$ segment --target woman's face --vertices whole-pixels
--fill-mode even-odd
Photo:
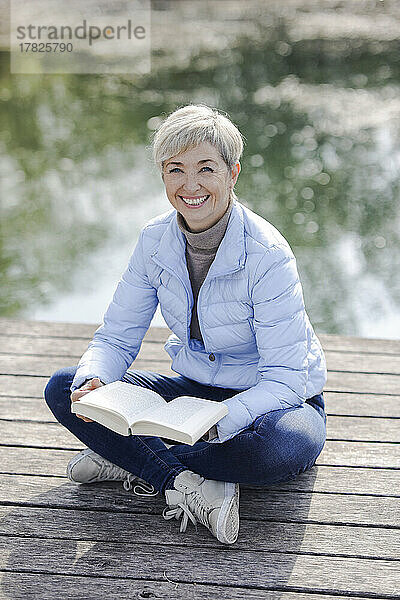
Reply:
[[[235,164],[233,168],[229,169],[216,148],[208,142],[202,142],[199,146],[185,151],[164,162],[162,178],[165,185],[167,197],[174,208],[182,214],[189,228],[193,232],[204,231],[216,223],[224,214],[228,205],[231,191],[240,171],[240,163]]]

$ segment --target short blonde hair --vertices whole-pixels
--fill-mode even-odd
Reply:
[[[229,168],[233,166],[241,157],[243,150],[243,137],[237,128],[228,117],[218,110],[207,106],[190,104],[177,109],[164,120],[155,133],[152,144],[154,161],[162,171],[164,161],[190,148],[196,147],[203,142],[208,142],[214,145]]]

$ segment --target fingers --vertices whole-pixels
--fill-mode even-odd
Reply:
[[[80,390],[74,390],[71,395],[71,402],[79,401],[82,397],[91,391],[91,390],[87,389],[89,390],[78,389]]]
[[[94,378],[89,381],[79,388],[73,391],[71,395],[71,400],[72,402],[77,401],[83,396],[94,389],[98,388],[104,385],[100,380],[99,378]]]
[[[104,385],[100,380],[99,378],[94,378],[87,383],[92,385],[92,389],[95,389]]]
[[[82,397],[94,389],[98,388],[104,385],[99,378],[93,378],[78,389],[73,391],[71,394],[71,402],[79,401]],[[86,422],[93,422],[93,420],[88,418],[81,415],[76,414],[76,416]]]
[[[93,420],[81,415],[76,414],[76,418],[77,417],[81,419],[86,422],[94,422]]]

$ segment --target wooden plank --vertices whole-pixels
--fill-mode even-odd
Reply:
[[[55,421],[51,423],[41,423],[10,421],[0,421],[0,439],[2,444],[13,445],[18,445],[36,447],[60,448],[81,450],[83,445],[72,433]]]
[[[400,375],[400,353],[399,356],[378,354],[344,353],[340,351],[335,352],[327,351],[325,354],[328,371],[339,371],[348,372],[389,374]]]
[[[398,395],[400,382],[400,375],[365,373],[352,373],[329,371],[326,391],[338,392],[388,394]],[[0,376],[38,376],[48,378],[58,369],[68,366],[64,357],[55,356],[46,358],[35,356],[12,356],[0,355]],[[171,360],[167,359],[162,361],[136,358],[131,368],[144,369],[171,375],[177,375],[169,368]]]
[[[368,394],[359,394],[343,392],[334,392],[324,391],[324,398],[326,406],[326,412],[330,415],[338,415],[381,417],[391,417],[400,418],[400,395]]]
[[[63,356],[68,357],[68,362],[75,363],[77,359],[84,353],[87,348],[88,344],[86,340],[78,338],[67,338],[37,337],[33,338],[28,336],[20,336],[16,337],[1,335],[0,340],[1,355],[17,355],[24,356],[35,355],[44,357],[59,356]],[[156,347],[156,344],[151,345]]]
[[[56,371],[67,366],[71,366],[78,363],[73,361],[66,362],[65,357],[53,356],[54,357],[31,356],[16,356],[0,355],[0,375],[7,375],[42,376],[50,377]],[[171,361],[166,354],[168,360],[158,360],[148,359],[144,360],[137,358],[134,363],[136,369],[147,369],[153,371],[161,372],[172,375],[173,373],[169,368]]]
[[[399,355],[400,353],[400,341],[396,340],[347,336],[330,334],[318,334],[318,337],[325,352],[330,350],[342,352],[371,353],[375,354],[377,353]]]
[[[344,416],[377,417],[400,418],[400,396],[380,396],[369,394],[362,395],[330,392],[324,393],[327,416]],[[8,394],[3,389],[3,396],[0,390],[0,412],[1,418],[8,419],[26,419],[36,421],[48,421],[51,415],[43,398],[21,397],[16,398]]]
[[[363,407],[365,416],[357,417],[351,414],[355,412],[348,407],[348,416],[343,408],[347,406],[345,402],[339,403],[339,410],[334,406],[334,402],[326,398],[326,409],[328,416],[328,436],[332,439],[357,439],[375,441],[395,441],[399,440],[400,423],[394,418],[400,410],[400,403],[393,402],[393,398],[388,397],[393,409],[394,415],[390,415],[386,407],[387,401],[377,403],[376,397],[365,400]],[[43,398],[15,398],[6,395],[0,398],[0,414],[2,419],[13,420],[42,421],[55,422],[54,418]],[[365,418],[370,413],[374,407],[387,413],[390,418],[374,418]],[[339,415],[343,410],[344,418]],[[332,415],[332,411],[338,413]]]
[[[43,391],[49,379],[50,378],[44,376],[40,377],[36,377],[20,375],[0,375],[0,394],[9,398],[26,397],[43,398]]]
[[[369,442],[331,441],[327,440],[322,452],[318,458],[318,464],[330,465],[393,468],[400,468],[400,444]],[[8,421],[0,421],[0,440],[3,445],[22,446],[59,449],[80,450],[84,445],[71,433],[58,423],[43,423]]]
[[[119,544],[112,542],[82,542],[79,547],[68,540],[26,539],[7,537],[8,557],[0,556],[0,567],[4,569],[10,564],[12,568],[39,573],[63,573],[96,577],[101,564],[102,576],[135,578],[139,577],[148,578],[165,572],[170,580],[190,583],[224,584],[239,586],[256,586],[263,589],[274,589],[279,588],[289,591],[344,593],[356,595],[371,594],[400,597],[397,585],[398,565],[396,561],[375,559],[372,568],[370,559],[333,557],[250,551],[243,552],[221,546],[217,541],[213,540],[218,552],[212,552],[207,548],[192,546],[188,562],[187,548],[162,546],[162,551],[154,551],[154,547],[132,543]]]
[[[334,391],[365,393],[393,394],[398,395],[400,383],[400,375],[392,375],[361,373],[352,373],[329,371],[326,390]],[[32,356],[22,357],[1,355],[0,360],[0,375],[33,376],[50,377],[56,370],[70,365],[66,364],[65,357],[51,357],[47,358]],[[171,360],[159,361],[142,360],[137,357],[131,368],[146,369],[167,374],[173,374],[169,367]]]
[[[64,477],[23,476],[0,474],[0,504],[7,505],[25,505],[39,507],[48,507],[65,508],[77,510],[98,510],[118,512],[128,512],[134,514],[161,514],[166,502],[159,496],[142,498],[124,490],[121,482],[80,485],[71,482]]]
[[[19,356],[24,357],[35,356],[39,356],[45,359],[48,357],[65,357],[66,364],[77,364],[81,356],[86,350],[88,345],[88,341],[77,338],[64,338],[40,337],[32,338],[28,336],[8,337],[4,336],[0,336],[0,356]],[[170,360],[169,356],[163,348],[162,343],[149,340],[145,340],[142,344],[138,357],[142,359],[163,360]]]
[[[327,420],[327,440],[342,440],[355,442],[360,441],[367,442],[392,443],[399,442],[400,419],[394,419],[359,417],[343,417],[329,416]],[[45,406],[47,424],[37,419],[31,420],[26,420],[26,415],[24,421],[0,419],[0,432],[2,443],[9,443],[21,444],[23,440],[32,440],[32,445],[43,445],[43,440],[48,440],[52,445],[63,443],[66,439],[62,432],[63,427],[59,426],[56,420],[47,406],[44,400],[41,400]]]
[[[33,338],[46,336],[66,338],[80,338],[89,341],[100,324],[92,324],[59,322],[34,321],[14,319],[0,318],[0,334],[6,336],[16,336],[18,335],[29,336]],[[160,342],[165,341],[171,332],[167,327],[151,327],[146,333],[145,338]]]
[[[328,427],[330,437],[336,437],[350,433],[350,440],[353,433],[353,425],[355,424],[354,434],[360,435],[365,428],[370,440],[381,441],[392,436],[392,441],[397,441],[400,423],[396,423],[394,418],[387,418],[371,419],[365,418],[377,408],[376,412],[386,412],[388,417],[397,416],[397,412],[400,412],[400,403],[394,402],[392,397],[388,396],[389,401],[377,402],[376,396],[366,400],[362,406],[361,417],[356,423],[352,419],[346,422],[340,417],[343,411],[343,416],[357,417],[353,414],[359,407],[354,403],[353,411],[347,406],[348,416],[346,412],[346,402],[342,401],[336,406],[336,401],[326,400],[326,409],[328,416]],[[5,395],[0,397],[0,419],[55,422],[54,418],[43,398],[18,398]],[[391,415],[387,406],[391,402],[395,415]],[[383,430],[383,437],[377,433]],[[372,416],[382,416],[373,414]]]
[[[0,345],[2,351],[0,355],[7,356],[19,355],[26,358],[33,355],[41,356],[44,360],[49,357],[65,357],[66,364],[76,364],[87,348],[88,340],[77,338],[32,337],[20,335],[16,337],[0,335]],[[358,372],[400,374],[400,355],[391,355],[367,353],[345,353],[341,351],[329,351],[325,352],[328,370]],[[163,348],[163,343],[145,337],[138,358],[144,360],[170,361],[169,356]]]
[[[325,388],[328,391],[355,392],[359,394],[365,393],[388,394],[398,395],[400,387],[400,375],[390,375],[374,374],[358,373],[332,372],[328,372],[328,379]]]
[[[316,462],[317,465],[359,467],[400,469],[400,445],[396,444],[365,442],[335,441],[327,441],[323,449]]]
[[[14,319],[0,318],[0,334],[10,336],[21,335],[33,337],[52,336],[70,338],[76,337],[81,338],[91,338],[100,324],[67,323],[69,322],[52,322]]]
[[[357,417],[347,416],[344,417],[330,416],[327,419],[327,439],[336,440],[364,441],[383,442],[400,442],[400,419],[380,418]]]
[[[350,493],[375,495],[400,496],[400,470],[384,469],[358,468],[318,465],[299,475],[296,479],[273,486],[268,486],[268,489],[276,489],[288,491],[319,492],[332,493]],[[0,446],[0,472],[12,474],[52,476],[65,477],[67,463],[76,454],[76,450],[59,450],[25,447]],[[261,489],[250,486],[240,486],[257,492]]]
[[[246,598],[246,600],[348,600],[348,596],[343,595],[309,594],[297,592],[291,592],[260,590],[248,588],[184,583],[177,583],[166,580],[167,576],[165,572],[152,575],[154,580],[140,580],[113,577],[112,579],[98,575],[94,578],[69,575],[61,575],[41,573],[39,578],[35,573],[14,572],[10,571],[2,573],[1,588],[8,597],[13,600],[55,600],[98,600],[103,597],[112,600],[120,600],[124,598],[168,600],[224,600],[234,600]],[[367,600],[367,598],[358,597],[357,600]]]
[[[49,337],[44,345],[43,340],[37,340],[41,343],[32,343],[32,337],[30,342],[24,341],[23,352],[13,352],[9,351],[0,353],[0,372],[7,375],[23,373],[37,375],[51,374],[55,370],[65,366],[78,364],[79,360],[87,347],[84,343],[78,353],[77,348],[69,348],[63,339],[56,339],[58,348]],[[346,354],[334,353],[334,360],[329,360],[330,356],[327,352],[327,363],[329,372],[357,373],[363,373],[375,375],[400,375],[400,357],[362,354],[350,354],[348,359]],[[138,355],[132,364],[132,368],[148,368],[153,369],[153,363],[170,363],[171,359],[161,344],[150,342],[144,342]],[[149,363],[149,367],[144,364],[147,360]],[[73,340],[76,347],[77,340]],[[143,366],[138,367],[137,362]],[[30,352],[25,351],[30,347]],[[51,347],[51,351],[47,350]]]
[[[14,398],[7,396],[0,397],[0,411],[1,419],[14,420],[27,420],[35,422],[55,422],[55,418],[51,412],[43,398],[38,399],[34,398]]]
[[[74,511],[59,509],[46,509],[27,507],[0,507],[0,535],[35,538],[102,541],[107,542],[130,543],[133,538],[138,545],[151,543],[172,545],[179,541],[179,545],[190,546],[211,546],[209,534],[200,527],[197,534],[194,528],[187,529],[187,534],[176,539],[177,529],[176,521],[165,526],[155,515],[141,515],[133,518],[128,514],[120,514],[90,511]],[[396,557],[398,552],[398,530],[392,529],[331,525],[266,522],[261,525],[258,521],[241,519],[240,528],[240,536],[235,546],[235,551],[250,549],[266,552],[282,552],[311,553],[352,557],[388,559]]]
[[[100,324],[90,324],[58,322],[35,321],[15,319],[0,318],[0,334],[9,336],[16,335],[26,335],[34,337],[52,336],[74,338],[74,337],[91,339],[94,333]],[[325,334],[316,331],[324,350],[328,351],[355,352],[392,354],[396,355],[400,355],[400,341],[388,339],[366,338],[362,338],[354,336],[348,336]],[[168,336],[171,332],[167,327],[150,327],[145,337],[149,336],[153,340],[161,342],[165,341]]]
[[[382,495],[400,497],[400,470],[364,468],[362,467],[356,468],[337,466],[329,466],[321,465],[317,462],[311,469],[302,473],[294,480],[270,486],[266,489],[272,490],[331,493],[373,495]],[[249,489],[257,497],[265,492],[263,488],[251,486],[241,486],[242,490]]]
[[[74,450],[58,450],[38,448],[16,447],[0,446],[0,473],[27,475],[57,476],[66,477],[66,467],[69,460],[78,453]]]
[[[329,416],[327,420],[327,438],[331,440],[339,440],[385,442],[397,442],[400,438],[399,434],[400,428],[400,423],[398,419],[375,418],[360,417],[345,417]],[[1,432],[1,420],[14,421],[20,421],[43,423],[55,423],[57,422],[44,400],[26,399],[19,399],[15,401],[0,399],[0,412],[1,416],[0,425]],[[8,429],[7,424],[3,426]]]
[[[18,375],[0,375],[0,395],[10,397],[34,397],[39,398],[43,397],[43,391],[49,380],[49,376],[36,376],[20,374]],[[157,369],[157,372],[168,375],[176,376],[176,373],[168,369]]]
[[[336,374],[330,373],[330,379],[325,391],[328,399],[330,395],[335,394],[336,399],[339,393],[342,398],[348,397],[351,406],[353,395],[353,391],[358,396],[364,396],[372,401],[376,398],[376,402],[385,401],[391,394],[393,397],[393,401],[397,403],[399,387],[396,385],[397,381],[394,375],[389,386],[385,385],[379,385],[379,383],[385,382],[388,376],[383,376],[363,375],[366,380],[360,381],[358,377],[356,384],[354,382],[355,375],[351,374]],[[5,395],[13,397],[42,397],[43,390],[49,379],[49,376],[31,376],[22,374],[12,375],[0,375],[0,387],[1,395]],[[172,376],[178,375],[172,371],[167,372],[163,369],[164,374],[172,374]],[[379,378],[379,382],[374,384],[374,377]],[[357,389],[357,384],[362,385],[362,389]],[[349,380],[347,385],[343,380],[347,378]],[[385,388],[389,387],[389,391],[385,393]],[[152,370],[157,370],[152,366]]]
[[[335,525],[400,528],[400,515],[398,509],[398,498],[394,497],[353,494],[341,494],[298,492],[265,489],[259,490],[243,488],[241,492],[240,513],[243,518],[251,520],[302,523],[323,523]],[[154,497],[140,497],[124,490],[121,483],[104,483],[81,485],[70,482],[64,478],[36,476],[25,476],[0,474],[0,504],[10,505],[89,510],[154,514],[160,515],[165,505],[165,501],[160,494]]]

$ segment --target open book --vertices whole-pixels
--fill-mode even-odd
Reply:
[[[155,391],[121,381],[117,381],[95,389],[86,394],[78,401],[73,402],[71,406],[71,412],[90,418],[121,435],[147,435],[163,437],[192,445],[223,417],[228,413],[228,407],[223,403],[195,397],[181,396],[167,402]]]

